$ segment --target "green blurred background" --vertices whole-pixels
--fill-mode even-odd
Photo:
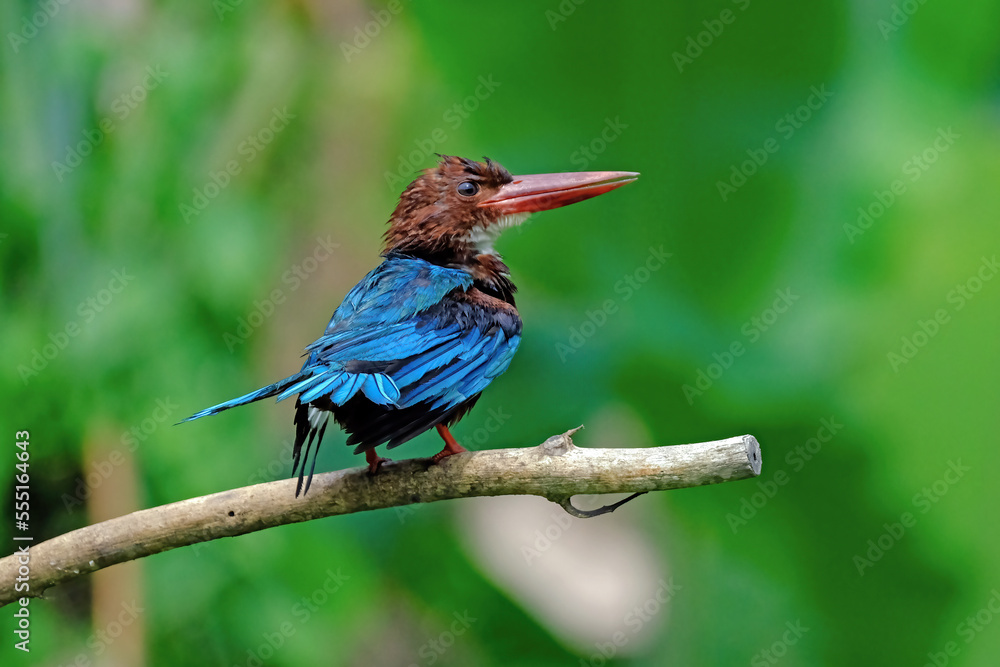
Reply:
[[[521,4],[311,2],[53,2],[4,2],[0,56],[0,263],[6,464],[13,468],[14,430],[32,431],[32,531],[40,540],[112,515],[289,475],[292,405],[264,403],[178,427],[174,421],[290,374],[348,289],[378,261],[379,238],[401,188],[438,153],[495,158],[515,173],[587,170],[639,170],[638,183],[590,202],[540,215],[499,242],[516,281],[525,329],[520,354],[454,433],[470,448],[527,446],[582,423],[582,446],[652,446],[754,433],[763,445],[764,469],[759,480],[644,496],[612,515],[581,523],[541,498],[467,500],[328,519],[172,551],[76,580],[33,602],[32,652],[24,656],[4,631],[3,664],[248,665],[993,665],[1000,650],[1000,588],[995,471],[1000,280],[995,280],[1000,169],[1000,7],[996,3],[878,2],[545,3]],[[360,465],[337,433],[328,433],[319,470]],[[440,447],[429,433],[395,454],[425,457]],[[2,473],[4,517],[11,517],[11,474]]]

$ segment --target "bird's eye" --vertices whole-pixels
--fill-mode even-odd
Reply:
[[[477,183],[470,181],[461,182],[457,187],[457,192],[461,195],[467,197],[471,197],[475,195],[479,192],[480,188]]]

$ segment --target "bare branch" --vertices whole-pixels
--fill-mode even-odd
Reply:
[[[596,515],[573,508],[568,499],[578,494],[634,493],[691,487],[753,477],[761,472],[761,452],[755,437],[748,435],[697,444],[627,449],[578,448],[570,439],[575,430],[550,438],[537,447],[478,451],[451,456],[434,466],[425,458],[386,463],[374,478],[362,467],[316,475],[309,495],[295,498],[295,478],[259,484],[143,510],[67,533],[30,547],[29,591],[14,591],[20,567],[17,554],[0,559],[0,607],[23,596],[37,597],[50,587],[109,566],[191,544],[258,531],[270,527],[362,511],[466,497],[531,494],[549,498],[577,516]]]

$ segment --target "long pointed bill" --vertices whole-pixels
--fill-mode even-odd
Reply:
[[[498,192],[491,197],[479,203],[478,207],[489,208],[504,214],[531,213],[557,208],[598,196],[636,180],[640,174],[633,172],[572,172],[561,173],[515,176],[513,181],[501,187]]]

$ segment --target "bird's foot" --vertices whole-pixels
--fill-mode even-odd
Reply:
[[[459,445],[456,450],[446,446],[444,449],[431,457],[432,463],[437,463],[447,457],[455,454],[467,452],[467,450]]]
[[[436,463],[449,456],[456,454],[467,452],[468,451],[456,441],[446,426],[442,424],[439,424],[435,427],[445,442],[445,447],[431,458],[431,463]]]
[[[379,456],[376,452],[374,448],[372,448],[365,451],[366,459],[368,466],[368,474],[372,476],[376,475],[379,471],[382,465],[387,462],[391,462],[391,459]]]

